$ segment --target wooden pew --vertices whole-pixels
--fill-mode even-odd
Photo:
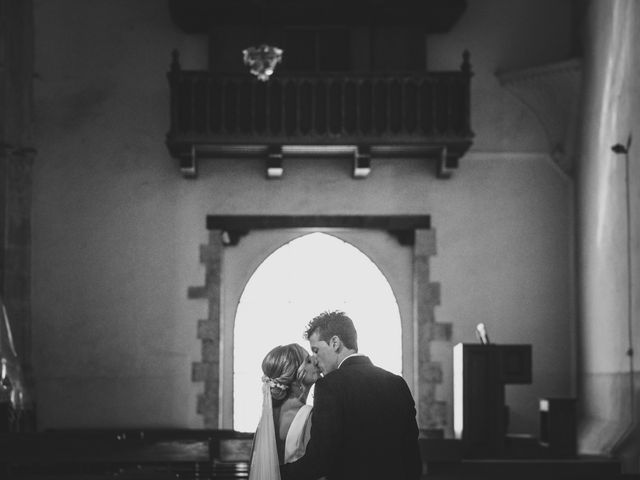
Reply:
[[[0,434],[0,474],[4,473],[3,478],[19,480],[51,480],[64,478],[97,480],[102,478],[119,479],[204,479],[209,478],[232,479],[242,479],[247,477],[252,435],[230,431],[198,430],[60,430],[26,434]]]
[[[239,480],[248,478],[248,465],[253,435],[230,431],[206,430],[59,430],[36,433],[0,434],[0,479],[5,480],[185,480]],[[424,480],[492,479],[545,480],[550,479],[637,480],[635,476],[622,476],[619,462],[609,459],[592,459],[578,458],[565,460],[551,459],[464,459],[461,441],[449,439],[421,439],[420,443],[425,469]]]

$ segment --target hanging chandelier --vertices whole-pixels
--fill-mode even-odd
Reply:
[[[259,47],[250,47],[242,51],[245,65],[249,66],[251,73],[256,76],[259,81],[267,81],[274,72],[276,65],[282,61],[283,50],[277,47],[265,44],[261,44]]]

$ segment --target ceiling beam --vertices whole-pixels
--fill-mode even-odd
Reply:
[[[254,25],[307,26],[333,25],[350,26],[378,25],[391,26],[417,26],[423,28],[426,33],[447,33],[462,15],[466,8],[466,0],[348,0],[324,0],[320,2],[278,0],[169,0],[170,15],[174,23],[186,33],[207,33],[212,26]]]

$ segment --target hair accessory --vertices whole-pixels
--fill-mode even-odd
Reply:
[[[269,385],[269,386],[273,388],[277,388],[281,390],[286,390],[290,387],[287,385],[285,385],[267,376],[263,376],[262,379],[263,383],[265,383]]]

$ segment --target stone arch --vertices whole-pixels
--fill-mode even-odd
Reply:
[[[395,244],[409,248],[412,263],[403,278],[395,277],[393,282],[409,282],[409,305],[402,306],[403,328],[404,374],[416,401],[419,428],[426,430],[446,430],[452,412],[442,387],[450,380],[443,375],[443,366],[449,359],[442,356],[442,348],[432,348],[436,343],[442,345],[451,342],[452,324],[436,321],[435,309],[440,303],[440,283],[430,281],[430,258],[436,254],[436,232],[431,228],[429,215],[387,216],[338,216],[334,215],[306,216],[219,216],[211,215],[206,218],[210,242],[200,246],[200,260],[205,266],[205,285],[189,287],[188,298],[208,300],[207,317],[198,321],[197,337],[201,340],[202,359],[192,363],[192,381],[203,384],[203,391],[198,397],[197,412],[202,415],[205,428],[231,428],[230,402],[225,400],[231,380],[227,380],[230,368],[223,349],[229,350],[229,316],[228,300],[226,314],[223,308],[224,301],[222,257],[226,247],[237,245],[240,239],[250,231],[270,230],[276,232],[305,229],[321,231],[338,229],[345,240],[363,230],[390,234],[387,238],[397,240]],[[395,258],[386,258],[384,271],[391,269],[397,263]],[[366,249],[361,249],[372,258]]]

